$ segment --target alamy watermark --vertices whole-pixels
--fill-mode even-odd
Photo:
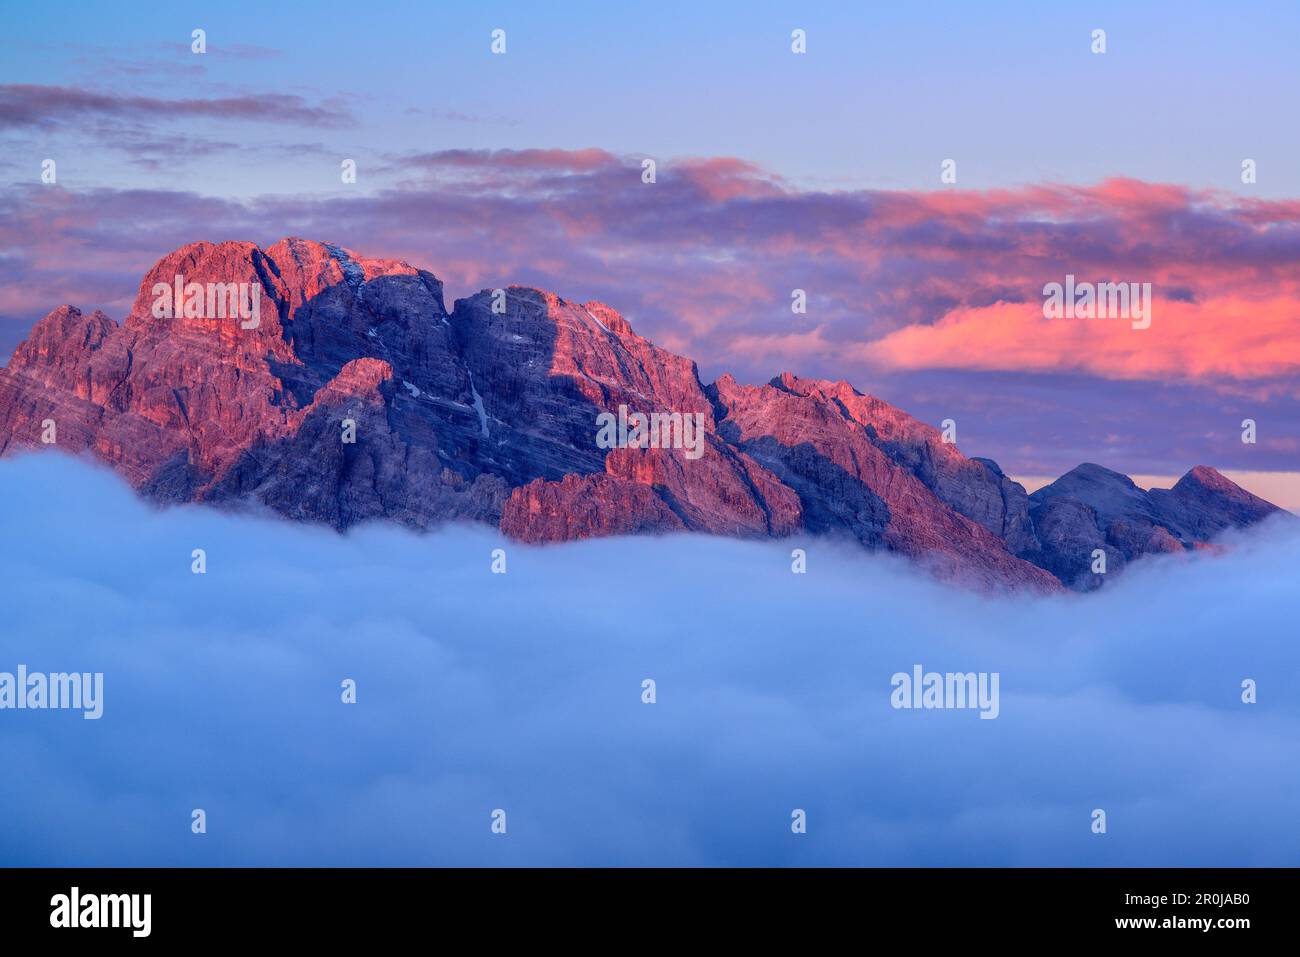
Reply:
[[[1043,314],[1046,319],[1072,318],[1113,318],[1132,319],[1132,329],[1143,330],[1150,327],[1152,316],[1152,283],[1123,282],[1077,283],[1074,274],[1067,274],[1064,283],[1050,282],[1043,286],[1044,303]]]
[[[27,665],[19,664],[15,673],[0,672],[0,709],[31,710],[57,709],[62,710],[81,710],[85,720],[98,720],[103,714],[103,673],[56,673],[28,672]]]
[[[258,282],[202,283],[194,282],[186,283],[183,274],[176,274],[172,284],[160,282],[154,284],[151,291],[153,297],[152,316],[157,319],[185,318],[194,319],[215,319],[238,318],[242,329],[257,329],[260,324],[260,303],[262,287]]]
[[[151,894],[145,893],[101,894],[83,893],[79,887],[73,885],[68,894],[56,894],[50,899],[51,911],[49,922],[52,928],[121,928],[130,929],[134,938],[146,938],[151,934]]]
[[[657,412],[647,413],[635,412],[629,413],[626,405],[619,405],[617,415],[611,412],[600,413],[596,418],[597,426],[596,443],[600,449],[627,448],[642,448],[685,449],[685,458],[692,460],[698,459],[703,455],[705,438],[705,413]]]
[[[996,719],[1000,712],[1000,673],[979,672],[953,673],[924,672],[922,665],[915,664],[911,673],[899,672],[891,677],[891,706],[896,709],[979,709],[981,719]]]

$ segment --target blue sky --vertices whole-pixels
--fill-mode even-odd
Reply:
[[[357,122],[317,133],[216,122],[186,124],[181,135],[262,143],[316,142],[349,155],[459,147],[586,147],[653,156],[735,155],[750,159],[805,187],[935,188],[940,159],[957,158],[962,186],[977,188],[1047,181],[1089,183],[1114,175],[1234,189],[1243,156],[1260,163],[1259,195],[1300,194],[1300,131],[1291,120],[1300,72],[1292,47],[1300,12],[1294,3],[990,3],[660,3],[651,8],[602,3],[315,3],[309,6],[237,3],[176,5],[126,16],[120,3],[22,4],[7,17],[0,82],[87,86],[166,96],[211,96],[251,89],[300,95],[313,102],[340,98]],[[146,172],[96,149],[70,159],[66,175],[94,185],[167,185],[235,196],[335,186],[333,166],[317,170],[295,153],[259,160],[254,171],[218,159],[192,168]],[[207,30],[209,51],[200,61],[187,48],[193,27]],[[791,56],[788,35],[795,26],[808,31],[809,54]],[[489,54],[489,32],[507,30],[508,55]],[[1090,54],[1090,32],[1107,29],[1108,53]]]

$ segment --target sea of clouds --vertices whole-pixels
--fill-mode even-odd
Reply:
[[[54,453],[0,461],[0,670],[104,672],[104,717],[92,722],[70,711],[0,710],[0,865],[1284,865],[1300,856],[1294,805],[1300,786],[1299,536],[1279,527],[1237,540],[1228,553],[1138,563],[1099,594],[995,599],[936,583],[898,560],[810,541],[750,543],[700,537],[615,539],[533,549],[505,542],[490,528],[456,528],[425,536],[376,525],[346,533],[193,506],[161,510],[139,501],[112,473]],[[999,672],[1001,712],[893,710],[890,676],[918,664],[927,670]],[[807,548],[808,574],[791,574],[790,548]],[[509,572],[492,575],[490,552],[505,546]],[[1241,703],[1242,679],[1258,681],[1258,704]],[[207,574],[191,574],[192,549],[207,550]],[[191,834],[192,809],[207,811],[207,834]],[[792,809],[807,810],[807,834],[791,833]],[[642,679],[657,681],[657,704],[642,704]],[[491,833],[491,811],[507,811],[507,834]],[[340,702],[343,679],[357,681],[357,704]],[[1094,808],[1107,811],[1107,834],[1091,833]]]

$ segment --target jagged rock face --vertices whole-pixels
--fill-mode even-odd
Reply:
[[[1030,498],[990,460],[968,459],[931,427],[848,385],[784,375],[761,387],[741,386],[727,375],[706,389],[691,360],[657,348],[602,302],[575,304],[540,290],[517,286],[477,293],[445,310],[441,283],[430,273],[398,261],[365,258],[333,245],[288,238],[264,250],[250,243],[195,243],[171,253],[149,270],[124,324],[64,305],[39,322],[0,374],[0,455],[43,446],[49,422],[56,424],[58,449],[93,455],[117,468],[140,492],[158,501],[259,502],[289,517],[344,527],[383,518],[422,529],[460,518],[492,523],[514,538],[542,543],[611,534],[688,531],[751,537],[829,534],[908,555],[945,577],[992,589],[1092,587],[1083,556],[1102,546],[1118,565],[1139,555],[1185,547],[1277,511],[1209,469],[1195,469],[1170,491],[1145,493],[1086,466]],[[615,447],[597,441],[600,414],[676,412],[701,423],[695,448]],[[218,299],[238,287],[260,304],[257,316],[212,311],[214,285]]]
[[[869,414],[865,400],[845,384],[818,383],[785,374],[763,387],[744,386],[725,375],[712,388],[720,412],[719,433],[799,493],[807,528],[814,533],[849,536],[870,548],[888,548],[923,562],[940,576],[993,588],[1020,586],[1049,591],[1056,587],[1050,575],[1009,553],[1005,543],[986,528],[949,506],[907,466],[892,458],[875,424],[885,417],[882,402]],[[983,466],[975,465],[982,477],[987,473]]]
[[[907,469],[942,501],[1002,539],[1014,554],[1034,550],[1037,545],[1028,515],[1027,496],[1021,486],[1007,478],[992,460],[967,459],[953,443],[943,441],[942,432],[875,397],[863,394],[844,381],[832,383],[812,380],[786,373],[778,378],[781,388],[794,394],[807,396],[842,411],[844,416],[862,426],[873,443],[897,464]]]
[[[538,480],[521,489],[516,489],[507,503],[501,526],[507,533],[528,542],[555,542],[609,535],[686,531],[686,526],[651,486],[623,481],[605,474],[580,475],[571,474],[558,481]]]
[[[89,451],[113,465],[146,494],[163,501],[257,499],[291,516],[345,526],[363,518],[395,517],[422,527],[457,517],[495,520],[509,486],[478,466],[480,430],[467,374],[457,358],[438,280],[403,263],[361,258],[338,248],[289,238],[264,251],[249,243],[191,244],[165,257],[147,274],[124,326],[65,307],[41,321],[0,378],[0,448],[38,445],[42,420],[57,422],[59,448]],[[235,318],[156,316],[157,285],[170,286],[179,274],[187,284],[258,284],[261,306],[255,328]],[[367,445],[341,443],[341,420],[351,414],[368,417]],[[375,360],[387,371],[383,388],[373,374],[360,382],[355,360]],[[385,440],[391,453],[380,467],[373,460]]]
[[[1164,522],[1186,546],[1208,541],[1227,529],[1249,526],[1272,516],[1286,514],[1276,506],[1246,491],[1212,468],[1205,466],[1196,466],[1183,476],[1170,490],[1154,489],[1148,493]]]
[[[535,481],[514,491],[504,509],[501,526],[510,536],[532,542],[568,540],[621,531],[694,531],[742,537],[786,537],[803,528],[801,503],[798,494],[749,456],[732,448],[715,435],[708,435],[702,457],[693,461],[678,449],[622,448],[608,452],[605,472],[577,478],[569,474],[562,482]],[[606,510],[625,513],[617,520],[602,514]],[[587,526],[573,516],[584,515],[593,525]]]
[[[1021,557],[1038,551],[1039,544],[1029,512],[1029,498],[1024,487],[1005,475],[997,463],[990,459],[976,457],[969,461],[980,464],[989,473],[985,483],[978,486],[982,491],[989,483],[994,485],[1001,503],[1000,509],[994,500],[981,514],[972,506],[963,507],[957,503],[961,501],[960,482],[952,483],[947,487],[955,490],[939,492],[940,496],[966,515],[976,520],[1002,538],[1013,553]],[[988,501],[988,493],[982,493],[975,500],[981,502]]]
[[[620,404],[639,412],[670,411],[705,414],[707,427],[712,428],[712,411],[691,361],[661,349],[632,331],[627,321],[602,303],[573,304],[541,290],[512,286],[504,290],[503,311],[493,312],[496,291],[488,290],[458,302],[452,318],[466,369],[476,388],[485,415],[484,430],[490,433],[493,464],[516,485],[538,476],[557,479],[571,473],[594,473],[604,470],[605,452],[596,446],[597,416],[603,412],[617,413]]]
[[[1027,558],[1052,573],[1065,585],[1076,590],[1091,590],[1100,586],[1105,580],[1091,571],[1095,550],[1099,548],[1105,552],[1108,573],[1121,570],[1125,556],[1113,547],[1107,546],[1104,533],[1098,526],[1094,511],[1084,503],[1066,497],[1045,502],[1033,508],[1031,513],[1041,548]]]
[[[1076,590],[1092,590],[1131,561],[1152,554],[1175,553],[1198,547],[1228,528],[1244,527],[1285,512],[1239,487],[1210,467],[1196,466],[1170,490],[1142,490],[1128,476],[1087,462],[1030,495],[1030,514],[1040,542],[1039,550],[1027,556]],[[1107,559],[1105,576],[1092,571],[1094,549],[1102,549]]]

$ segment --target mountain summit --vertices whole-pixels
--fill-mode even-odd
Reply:
[[[1207,467],[1194,468],[1170,490],[1143,491],[1121,474],[1086,464],[1030,496],[989,460],[966,458],[934,428],[847,384],[783,374],[762,386],[740,385],[729,374],[706,386],[692,361],[657,347],[603,302],[574,303],[529,286],[484,291],[445,307],[441,281],[404,262],[363,257],[337,246],[290,237],[264,249],[245,242],[193,243],[166,255],[150,270],[124,323],[64,305],[39,321],[0,374],[0,454],[52,446],[105,460],[145,496],[160,502],[259,502],[289,517],[344,527],[385,518],[423,530],[454,519],[493,523],[519,541],[548,542],[614,534],[693,531],[743,537],[831,536],[906,555],[945,578],[992,590],[1091,588],[1101,579],[1089,570],[1096,548],[1107,553],[1112,571],[1143,555],[1196,548],[1227,528],[1247,526],[1280,511]],[[596,440],[602,421],[622,435],[638,415],[699,431],[691,450],[632,440],[608,448]]]

